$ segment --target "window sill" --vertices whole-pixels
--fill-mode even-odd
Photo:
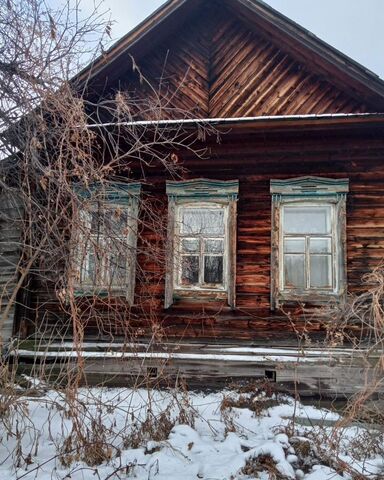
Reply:
[[[178,300],[182,299],[183,300],[187,299],[196,300],[202,300],[206,301],[213,300],[211,301],[220,300],[227,300],[228,294],[226,290],[220,290],[198,289],[174,289],[174,300]]]
[[[279,292],[276,299],[277,301],[277,305],[293,303],[298,304],[310,304],[314,306],[322,306],[331,303],[342,303],[345,298],[345,294],[337,292],[295,292]]]
[[[98,297],[102,298],[111,297],[120,297],[127,298],[127,291],[120,289],[111,289],[95,288],[97,287],[92,288],[88,288],[84,287],[85,288],[79,288],[75,289],[74,293],[74,297],[78,298],[85,297]]]

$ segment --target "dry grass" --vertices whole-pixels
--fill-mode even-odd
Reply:
[[[269,455],[259,455],[261,456],[250,458],[248,459],[244,467],[242,468],[241,473],[248,476],[252,478],[259,478],[259,473],[266,473],[269,480],[287,480],[288,478],[280,473],[277,467],[274,459]]]
[[[254,380],[241,384],[232,384],[228,387],[236,394],[228,394],[224,396],[220,407],[222,414],[226,411],[234,408],[247,409],[251,410],[256,416],[260,416],[267,409],[278,405],[286,401],[279,395],[274,384],[267,379],[261,379],[259,380]]]

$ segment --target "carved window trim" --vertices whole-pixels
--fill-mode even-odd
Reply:
[[[271,261],[271,310],[277,308],[282,304],[293,301],[306,303],[319,304],[327,303],[331,300],[339,301],[344,299],[347,287],[346,268],[346,196],[349,190],[349,179],[332,179],[320,177],[312,177],[308,176],[284,180],[271,180],[270,189],[272,196]],[[331,248],[330,253],[332,260],[331,264],[333,284],[331,288],[320,288],[310,287],[307,282],[305,288],[286,288],[284,284],[284,258],[283,243],[284,239],[283,224],[284,208],[290,206],[330,207],[331,212],[331,231],[329,235],[317,235],[331,238]],[[316,234],[298,234],[297,237],[304,236],[307,250],[308,238],[315,238]],[[310,253],[305,250],[305,260]],[[309,271],[305,270],[307,276]]]
[[[235,307],[236,263],[236,222],[238,191],[239,185],[238,180],[223,181],[206,179],[195,179],[186,181],[166,181],[166,191],[168,198],[168,223],[167,256],[165,291],[164,307],[169,308],[177,298],[221,298],[226,299],[231,307]],[[179,256],[179,245],[178,228],[180,211],[185,207],[220,208],[224,209],[225,226],[224,245],[225,243],[223,275],[224,283],[222,287],[216,287],[207,285],[198,287],[190,287],[180,286],[178,280]]]
[[[104,296],[124,297],[132,306],[134,299],[136,268],[137,230],[138,224],[139,202],[141,187],[141,183],[129,183],[116,182],[106,185],[95,183],[87,188],[78,185],[74,185],[74,190],[77,195],[79,202],[77,214],[79,223],[72,239],[72,272],[74,288],[75,297],[95,296],[106,297]],[[108,284],[102,280],[94,282],[83,280],[82,272],[89,257],[88,244],[93,235],[89,221],[90,214],[96,210],[104,213],[109,211],[111,216],[116,212],[127,215],[126,231],[113,238],[109,235],[100,235],[97,241],[101,248],[107,243],[115,241],[124,245],[119,253],[125,254],[125,264],[126,268],[123,282],[116,284],[112,281]],[[110,277],[111,272],[104,255],[102,255],[99,267],[103,272],[99,279]]]

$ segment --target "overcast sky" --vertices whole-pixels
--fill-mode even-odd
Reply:
[[[384,79],[384,0],[264,0],[271,6],[306,28],[319,37],[373,71]],[[164,0],[104,0],[104,7],[110,9],[111,18],[114,22],[112,33],[114,38],[118,39],[130,30],[164,2]],[[94,0],[83,0],[83,6],[92,4]]]

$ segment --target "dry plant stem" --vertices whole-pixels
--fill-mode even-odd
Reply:
[[[107,340],[112,344],[117,340],[132,350],[145,333],[148,339],[147,352],[167,338],[157,314],[158,307],[152,291],[162,288],[166,266],[166,204],[153,196],[147,178],[158,169],[170,178],[182,178],[186,172],[178,154],[185,149],[201,157],[206,154],[200,143],[208,135],[219,135],[212,126],[201,124],[193,132],[180,125],[160,123],[165,118],[189,118],[192,114],[171,108],[171,99],[164,94],[163,78],[157,86],[149,84],[132,58],[132,67],[145,94],[140,94],[136,84],[112,92],[100,101],[87,95],[87,81],[80,86],[67,81],[77,67],[77,60],[89,43],[89,34],[99,42],[108,26],[97,13],[81,22],[76,14],[77,3],[67,2],[61,12],[50,11],[43,0],[8,0],[0,6],[0,157],[0,190],[17,196],[24,209],[19,246],[20,260],[14,267],[16,281],[13,290],[0,292],[0,296],[9,300],[1,316],[0,330],[15,304],[25,310],[21,327],[25,340],[32,339],[40,350],[54,349],[53,345],[72,339],[75,359],[67,364],[36,363],[31,371],[62,393],[63,410],[72,423],[72,430],[63,444],[57,447],[64,462],[82,459],[93,465],[110,459],[114,453],[101,415],[103,399],[94,399],[94,411],[87,410],[78,387],[84,382],[84,339],[90,330],[95,340]],[[96,287],[80,297],[76,291],[79,283],[78,268],[73,253],[78,237],[86,234],[80,212],[91,214],[94,203],[98,204],[115,182],[133,183],[138,181],[143,185],[137,229],[138,245],[132,252],[138,260],[136,267],[137,287],[134,306],[117,297],[109,288],[102,297]],[[382,381],[384,366],[384,321],[383,308],[384,279],[382,266],[366,278],[367,292],[351,300],[337,316],[332,309],[332,325],[357,347],[370,342],[369,354],[376,353],[377,363],[370,368]],[[165,440],[176,420],[194,425],[195,413],[184,390],[175,400],[179,418],[172,418],[169,409],[156,414],[150,392],[146,418],[136,419],[133,407],[126,411],[126,445],[141,444],[156,434],[160,440]],[[29,432],[36,438],[33,426],[26,424],[22,432],[15,420],[23,408],[23,399],[18,395],[16,369],[8,369],[8,363],[2,362],[1,421],[11,433]],[[159,379],[148,378],[143,363],[138,367],[123,357],[122,364],[138,388],[168,382],[166,372],[158,365]],[[337,426],[339,430],[356,416],[367,399],[373,396],[378,384],[367,378],[367,387],[350,406],[347,418]],[[127,251],[127,244],[93,243],[100,265],[115,252]],[[231,404],[222,412],[229,430],[236,427],[230,413]],[[79,185],[90,196],[86,201],[74,191],[73,184]],[[35,303],[22,302],[22,295],[35,295]],[[365,333],[361,338],[352,338],[356,326]],[[121,209],[115,206],[112,217],[121,218]],[[335,429],[335,437],[330,439],[334,447],[339,437]],[[105,236],[113,239],[113,225]],[[329,327],[329,335],[335,337],[334,333]],[[98,184],[97,192],[91,187]]]
[[[77,14],[78,3],[68,2],[60,12],[51,11],[43,0],[10,0],[0,6],[0,57],[5,59],[0,67],[0,192],[14,196],[22,206],[23,216],[18,222],[20,237],[18,247],[20,261],[14,265],[15,284],[11,289],[8,284],[0,294],[7,301],[0,320],[0,330],[16,306],[22,310],[20,336],[22,340],[32,340],[39,353],[54,349],[70,337],[76,357],[64,364],[58,359],[51,364],[37,356],[31,372],[45,387],[36,387],[37,393],[50,387],[63,394],[58,411],[71,420],[72,429],[61,445],[55,441],[59,460],[69,464],[79,458],[91,465],[101,463],[116,454],[109,439],[113,429],[105,427],[101,416],[104,406],[102,399],[95,401],[95,412],[87,409],[79,388],[85,381],[84,342],[86,332],[92,331],[93,336],[113,343],[116,338],[131,350],[143,332],[137,325],[137,317],[145,325],[148,341],[147,352],[164,339],[165,335],[158,318],[151,285],[159,288],[163,281],[166,258],[166,205],[152,196],[146,177],[159,169],[171,178],[182,178],[185,170],[177,154],[184,148],[202,158],[206,154],[200,143],[206,135],[219,135],[213,127],[201,124],[191,131],[181,125],[158,122],[167,117],[189,118],[192,114],[171,108],[171,99],[163,94],[163,85],[150,85],[132,58],[132,66],[146,94],[140,96],[134,85],[110,93],[100,100],[89,98],[86,78],[82,85],[67,81],[79,67],[77,61],[89,46],[89,35],[100,43],[109,25],[96,12],[82,22]],[[143,187],[137,228],[138,245],[131,253],[139,260],[136,267],[137,289],[134,306],[115,295],[110,288],[100,297],[98,287],[90,288],[86,295],[79,296],[78,262],[74,254],[80,236],[87,234],[80,215],[92,212],[115,182],[131,183],[140,181]],[[156,434],[165,440],[176,421],[193,424],[195,414],[185,393],[173,400],[179,419],[171,419],[169,410],[154,415],[151,395],[149,391],[147,416],[137,421],[131,418],[133,411],[127,411],[123,432],[131,441],[139,442]],[[17,367],[9,369],[6,358],[2,363],[0,412],[2,423],[10,434],[21,438],[30,433],[38,445],[38,434],[28,422],[18,427],[18,418],[28,419],[22,412],[23,400],[18,391]],[[159,379],[148,378],[144,363],[136,369],[123,356],[122,361],[137,388],[168,382],[166,372],[158,365]],[[127,252],[131,247],[117,241],[93,245],[101,264],[114,252]],[[29,461],[34,452],[23,452],[20,444],[14,454],[15,466]],[[122,209],[114,205],[111,217],[121,219]],[[86,200],[73,188],[77,185],[90,196]],[[113,224],[106,233],[107,238],[114,239]],[[6,339],[0,337],[0,344],[4,347]],[[160,240],[152,241],[155,232]],[[34,294],[36,302],[28,301]],[[139,123],[150,118],[151,123]]]

